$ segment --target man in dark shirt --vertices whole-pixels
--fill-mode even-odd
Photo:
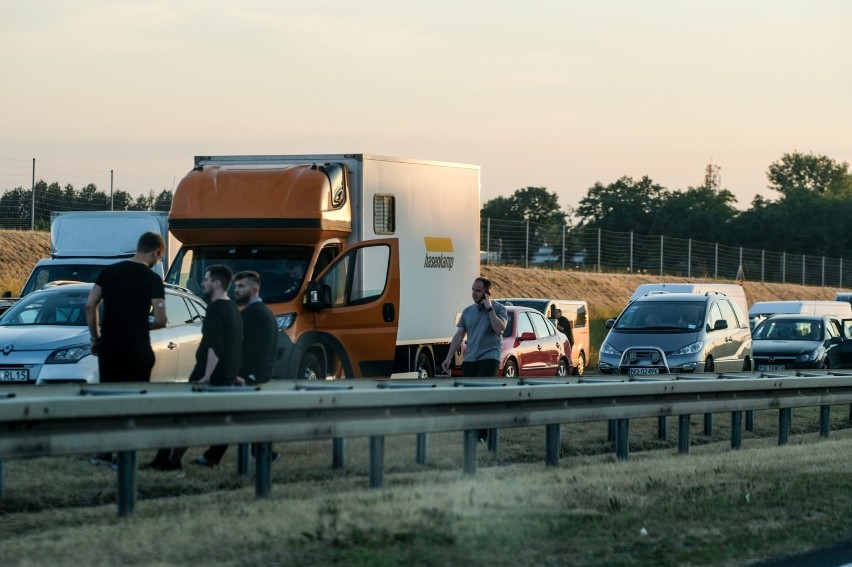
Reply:
[[[151,268],[161,259],[165,251],[165,244],[161,235],[155,232],[146,232],[139,238],[135,254],[131,259],[110,265],[103,269],[97,278],[86,302],[86,317],[91,339],[91,352],[98,357],[99,381],[103,383],[122,382],[148,382],[155,363],[155,356],[150,343],[149,328],[163,328],[167,323],[163,281]],[[94,454],[89,460],[94,464],[112,464],[112,453]],[[99,319],[99,306],[103,302],[103,321],[101,326]],[[149,321],[149,315],[153,312],[154,319],[153,326]]]
[[[277,324],[273,313],[260,297],[260,275],[253,271],[244,271],[236,274],[234,278],[234,299],[237,304],[243,306],[241,313],[243,327],[242,360],[239,375],[245,383],[251,385],[267,382],[272,379],[275,360],[278,336]]]

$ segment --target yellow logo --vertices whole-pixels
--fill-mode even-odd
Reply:
[[[424,241],[426,252],[424,263],[424,268],[434,268],[451,270],[454,262],[454,256],[451,255],[454,251],[452,239],[445,237],[424,237]]]

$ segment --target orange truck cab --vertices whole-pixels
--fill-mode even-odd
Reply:
[[[324,379],[328,377],[387,377],[393,374],[414,373],[419,377],[433,376],[445,356],[461,309],[470,302],[469,286],[479,272],[479,166],[354,154],[317,155],[195,157],[195,166],[176,187],[169,216],[169,230],[181,244],[165,280],[200,293],[200,283],[207,266],[222,263],[237,271],[254,270],[261,275],[261,297],[275,314],[279,328],[276,379]]]

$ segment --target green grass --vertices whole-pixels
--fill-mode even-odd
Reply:
[[[132,518],[116,519],[113,472],[76,457],[6,462],[6,492],[0,503],[0,544],[4,565],[361,565],[378,566],[485,565],[733,565],[833,544],[849,536],[852,521],[847,496],[852,485],[852,430],[847,429],[848,406],[836,406],[831,413],[831,440],[819,441],[817,409],[795,410],[789,445],[777,447],[777,411],[756,412],[756,432],[743,434],[743,450],[730,451],[728,415],[715,415],[713,435],[702,435],[703,416],[693,416],[691,455],[676,454],[676,419],[669,419],[669,441],[656,440],[656,418],[631,421],[630,460],[616,463],[604,423],[564,425],[561,463],[555,468],[543,464],[544,428],[501,430],[499,451],[491,455],[480,445],[475,479],[462,475],[461,433],[429,436],[429,465],[425,471],[414,463],[414,436],[387,437],[384,489],[367,490],[368,440],[348,439],[346,471],[331,471],[331,444],[323,441],[275,445],[285,458],[274,468],[272,497],[258,501],[254,496],[253,478],[234,475],[236,450],[230,448],[225,465],[213,470],[186,465],[182,473],[139,472],[137,510]],[[186,460],[201,453],[200,447],[189,452]]]

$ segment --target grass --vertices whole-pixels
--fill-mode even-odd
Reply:
[[[139,500],[133,518],[116,519],[113,472],[76,457],[6,462],[6,493],[0,503],[0,544],[4,565],[196,565],[360,565],[381,566],[472,565],[736,565],[836,543],[848,537],[852,523],[846,496],[852,486],[852,430],[847,429],[848,406],[835,406],[832,412],[830,441],[819,441],[817,409],[796,409],[789,445],[777,447],[777,411],[757,411],[755,433],[744,432],[742,451],[730,451],[728,415],[715,415],[713,435],[702,435],[703,416],[692,417],[693,444],[687,457],[676,453],[676,420],[669,420],[669,441],[656,440],[656,418],[631,421],[631,453],[628,462],[615,462],[604,422],[563,426],[563,457],[557,468],[543,465],[544,428],[501,430],[499,452],[491,454],[481,444],[475,479],[462,475],[461,434],[438,434],[429,437],[429,466],[425,472],[414,463],[414,437],[387,437],[384,489],[367,490],[368,440],[348,439],[346,471],[331,471],[331,443],[310,442],[275,445],[285,458],[274,468],[272,497],[258,501],[254,498],[253,478],[235,476],[235,448],[228,450],[227,463],[215,470],[189,466],[179,473],[139,472]]]

